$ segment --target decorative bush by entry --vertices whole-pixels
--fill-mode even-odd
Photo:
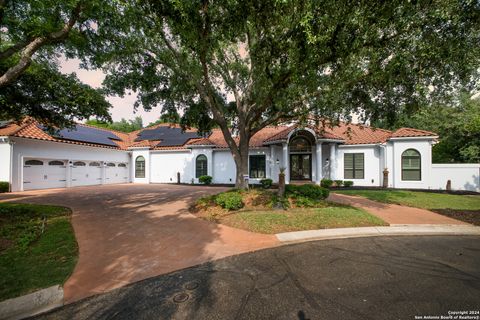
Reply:
[[[334,182],[336,187],[342,187],[344,183],[342,180],[335,180]]]
[[[290,195],[297,196],[301,196],[315,200],[322,200],[327,198],[329,194],[329,190],[323,187],[321,187],[317,185],[310,184],[307,184],[303,185],[287,185],[286,188],[286,193]]]
[[[326,188],[330,188],[332,186],[333,182],[333,180],[329,179],[322,179],[320,185],[322,186],[320,187]]]
[[[344,181],[343,183],[344,187],[352,187],[354,183],[353,181]]]
[[[212,177],[207,175],[204,175],[199,177],[199,182],[204,184],[206,185],[210,185],[212,181],[213,178]]]
[[[234,191],[230,192],[226,192],[218,194],[215,199],[215,203],[225,209],[230,210],[237,210],[243,207],[244,205],[241,194],[237,191]]]
[[[260,182],[262,186],[265,189],[269,189],[272,185],[273,181],[274,180],[266,178],[268,179],[264,179],[260,180]]]
[[[1,181],[0,182],[0,193],[4,193],[9,191],[9,182]]]

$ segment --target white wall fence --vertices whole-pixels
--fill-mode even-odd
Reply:
[[[447,185],[447,181],[450,180],[452,190],[464,190],[480,192],[480,164],[432,164],[430,183],[430,189],[436,189],[445,190]]]

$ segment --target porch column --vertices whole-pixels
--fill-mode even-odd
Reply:
[[[322,142],[317,142],[316,145],[316,184],[320,184],[320,182],[323,176],[322,163]]]
[[[287,143],[283,143],[282,145],[283,157],[283,168],[285,168],[285,183],[289,183],[290,179],[289,160],[288,149],[288,145]]]
[[[336,143],[330,143],[330,159],[329,163],[330,169],[330,179],[335,180],[336,178]]]

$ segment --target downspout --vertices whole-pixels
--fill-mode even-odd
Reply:
[[[9,192],[12,192],[13,176],[13,146],[15,142],[9,139],[10,149],[10,158],[9,175]]]

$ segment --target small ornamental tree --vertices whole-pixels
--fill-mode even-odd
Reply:
[[[247,188],[242,175],[248,174],[248,152],[250,138],[267,126],[291,120],[304,122],[312,116],[318,121],[330,120],[329,125],[341,118],[349,119],[351,112],[361,112],[365,118],[393,120],[399,110],[415,110],[417,105],[443,99],[461,86],[472,87],[479,69],[479,3],[474,1],[357,1],[354,5],[350,1],[316,0],[263,0],[187,1],[125,0],[123,9],[97,25],[92,37],[104,39],[104,46],[97,48],[92,62],[109,73],[105,83],[113,94],[123,95],[130,90],[138,92],[137,105],[149,109],[163,104],[162,112],[179,111],[182,126],[195,126],[206,132],[214,126],[219,127],[236,163],[236,187]]]

